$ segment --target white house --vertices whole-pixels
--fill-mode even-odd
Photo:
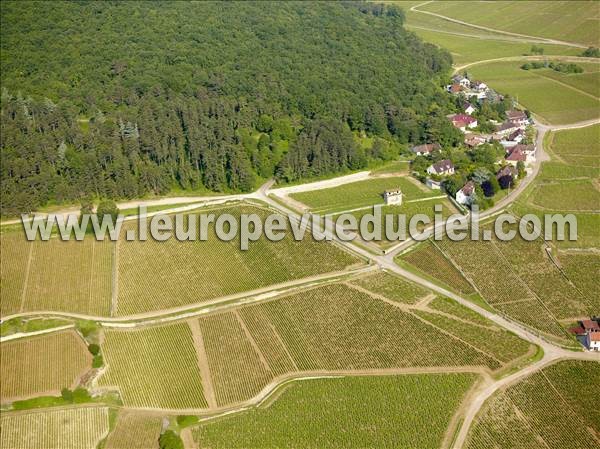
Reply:
[[[463,105],[463,109],[465,114],[470,115],[472,115],[476,110],[471,103],[467,102],[466,101]]]
[[[451,175],[455,173],[455,168],[452,162],[448,159],[444,159],[429,166],[426,172],[431,175],[439,175],[437,176],[446,175]]]
[[[402,203],[402,193],[400,189],[395,189],[393,190],[386,190],[383,195],[384,199],[386,205],[401,205]]]
[[[586,337],[586,340],[587,348],[592,351],[600,351],[600,332],[589,332]]]
[[[459,204],[466,205],[471,205],[473,201],[473,195],[475,190],[475,186],[472,181],[468,181],[456,194],[456,200]]]

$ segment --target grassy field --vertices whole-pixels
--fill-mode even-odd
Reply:
[[[104,449],[158,449],[158,441],[161,430],[161,419],[158,417],[151,417],[135,413],[129,413],[125,411],[119,414],[117,418],[115,427],[108,436]]]
[[[600,392],[600,364],[593,362],[570,361],[559,363],[543,369],[515,385],[501,391],[488,400],[480,412],[471,429],[465,448],[472,449],[499,447],[506,448],[545,447],[549,449],[576,448],[586,449],[598,446],[598,434],[600,430],[600,413],[596,407],[589,407],[589,398],[597,397]]]
[[[101,439],[105,437],[108,432],[108,409],[97,407],[80,407],[59,410],[19,413],[3,412],[0,418],[0,425],[2,429],[0,433],[0,449],[29,449],[34,448],[57,449],[95,449]]]
[[[359,448],[374,447],[383,448],[400,447],[423,448],[439,447],[453,415],[476,378],[473,374],[426,374],[414,375],[371,377],[353,377],[309,380],[292,384],[270,405],[220,419],[203,423],[195,429],[194,436],[200,448],[280,448],[284,447],[305,448]]]
[[[238,239],[228,242],[218,240],[211,226],[207,241],[180,242],[175,239],[159,242],[152,240],[145,241],[119,242],[118,268],[119,284],[116,315],[126,315],[202,302],[213,298],[247,291],[323,273],[342,270],[361,261],[350,254],[327,242],[316,242],[308,232],[303,241],[295,241],[290,231],[280,242],[271,242],[264,235],[256,242],[251,243],[248,251],[240,251]],[[269,213],[265,210],[254,206],[240,205],[235,207],[212,210],[214,214],[229,213],[237,217],[242,213],[255,213],[264,219]]]
[[[0,363],[0,395],[2,403],[9,402],[13,400],[45,395],[59,395],[62,388],[73,388],[78,378],[91,368],[91,356],[80,338],[72,330],[2,343]]]
[[[442,282],[454,290],[464,294],[471,294],[476,292],[471,284],[467,281],[456,267],[429,241],[421,244],[414,250],[402,255],[399,260],[404,261],[415,267],[420,271]]]
[[[488,2],[454,1],[429,2],[417,9],[432,12],[473,24],[487,27],[497,30],[579,43],[588,46],[600,46],[600,36],[598,32],[598,21],[600,17],[600,8],[596,2],[578,1],[499,1],[492,4]]]
[[[99,385],[107,387],[117,387],[120,391],[125,406],[153,408],[202,408],[208,406],[203,393],[197,358],[190,329],[186,323],[169,325],[129,331],[113,330],[106,331],[102,348],[107,368],[106,373],[99,379]]]
[[[476,61],[515,56],[529,55],[533,44],[524,42],[513,42],[499,39],[462,36],[443,32],[444,28],[437,31],[432,31],[416,28],[413,31],[425,41],[446,49],[452,54],[454,65],[458,66]],[[582,48],[557,45],[536,45],[542,47],[547,55],[577,55],[581,54]],[[441,25],[446,27],[449,22],[446,22]],[[470,29],[466,32],[472,32],[477,30]]]
[[[564,80],[574,78],[570,75],[556,73],[552,79],[537,73],[537,70],[522,70],[520,67],[524,62],[504,61],[471,66],[468,70],[473,78],[485,80],[488,85],[500,92],[507,93],[518,99],[519,103],[552,124],[558,124],[569,123],[597,118],[600,116],[600,99],[596,96],[576,89],[565,84]]]
[[[0,241],[1,252],[11,259],[11,264],[3,263],[1,273],[2,297],[2,314],[32,311],[65,311],[95,315],[108,315],[110,306],[112,265],[114,244],[108,241],[98,242],[91,237],[80,241],[63,241],[57,238],[52,238],[46,242],[38,240],[31,242],[26,241],[23,232],[3,232]]]
[[[384,203],[383,194],[384,190],[400,188],[403,193],[403,201],[423,198],[440,195],[440,193],[430,190],[413,179],[408,177],[381,177],[350,183],[336,187],[291,194],[292,198],[308,206],[312,212],[321,214],[339,212]]]

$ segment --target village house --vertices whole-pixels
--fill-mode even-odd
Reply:
[[[447,175],[451,175],[455,173],[455,168],[452,162],[448,158],[440,161],[433,164],[427,168],[427,173],[431,175],[436,175],[440,176]]]
[[[471,129],[477,127],[478,123],[475,118],[465,114],[455,114],[448,117],[451,121],[454,127],[459,129],[464,132],[465,132],[467,128]]]
[[[427,178],[426,181],[426,186],[433,190],[440,190],[441,188],[441,182],[433,179],[431,178]]]
[[[468,115],[472,115],[476,110],[476,108],[469,102],[465,102],[463,105],[463,109],[464,113]]]
[[[480,92],[489,90],[488,89],[488,85],[480,81],[472,81],[470,85],[471,88],[476,90]]]
[[[411,151],[417,155],[429,155],[435,151],[439,151],[441,150],[441,146],[437,143],[433,143],[429,144],[424,144],[411,147]]]
[[[523,111],[515,110],[506,111],[507,121],[518,127],[524,127],[529,124],[529,120],[527,116]]]
[[[507,165],[500,169],[496,174],[496,178],[502,188],[505,188],[514,186],[514,180],[518,179],[518,170],[512,165]]]
[[[595,351],[600,351],[600,326],[598,317],[593,319],[583,320],[579,321],[579,326],[574,328],[570,329],[570,332],[578,336],[579,341],[583,343],[588,350]]]
[[[383,198],[384,196],[384,201],[386,205],[401,205],[402,203],[402,193],[400,189],[398,188],[399,189],[388,190],[384,191]]]
[[[475,185],[472,181],[468,181],[456,194],[455,198],[458,203],[464,205],[468,206],[472,204],[474,197]]]

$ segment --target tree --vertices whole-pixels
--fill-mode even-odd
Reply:
[[[159,436],[159,449],[184,449],[184,445],[182,440],[180,436],[171,430],[168,430]]]
[[[517,167],[518,178],[522,180],[526,173],[525,167],[525,163],[524,165],[523,161],[518,161],[517,164],[516,169]]]
[[[65,401],[70,403],[73,402],[73,393],[70,389],[66,388],[63,388],[61,391],[61,396]]]
[[[482,188],[485,196],[488,197],[493,197],[500,189],[500,185],[498,181],[495,176],[491,176],[489,179],[482,184]]]
[[[103,220],[104,216],[108,215],[108,216],[112,217],[113,223],[115,223],[117,219],[119,213],[119,209],[117,207],[115,202],[111,200],[104,200],[99,203],[98,207],[96,212],[101,222]]]

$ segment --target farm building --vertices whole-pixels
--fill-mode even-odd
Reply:
[[[475,185],[472,181],[468,181],[456,194],[456,201],[460,204],[464,205],[468,205],[472,204],[474,191],[475,191]]]
[[[440,151],[441,150],[441,146],[437,143],[432,143],[428,144],[424,144],[411,147],[411,151],[417,155],[428,155],[436,151]]]
[[[445,175],[450,175],[454,174],[455,168],[452,162],[448,159],[444,159],[429,166],[426,172],[431,175],[436,175],[440,176]]]
[[[401,205],[402,203],[402,193],[400,189],[398,188],[399,189],[388,190],[384,191],[383,197],[386,205]]]

